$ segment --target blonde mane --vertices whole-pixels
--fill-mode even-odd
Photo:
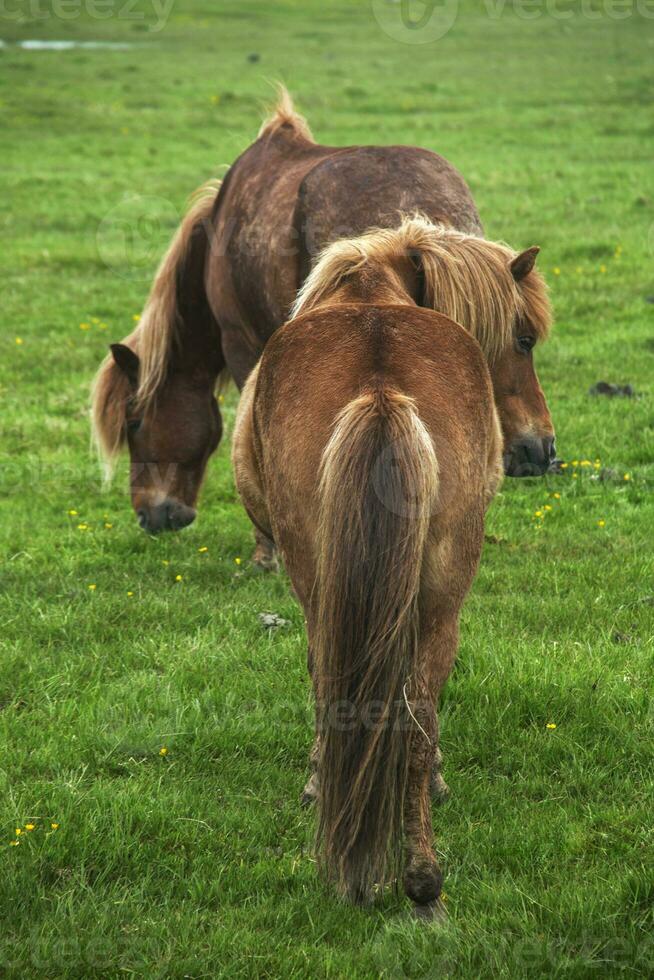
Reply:
[[[179,325],[179,314],[177,304],[177,275],[180,264],[184,261],[194,228],[199,224],[209,219],[221,181],[212,179],[192,195],[190,206],[158,268],[147,302],[137,326],[122,342],[139,356],[139,381],[136,393],[132,390],[125,376],[109,354],[103,361],[93,383],[91,416],[92,440],[105,463],[107,476],[111,471],[113,462],[125,440],[125,413],[128,400],[133,400],[136,411],[145,414],[152,406],[158,390],[165,380]]]
[[[291,315],[296,316],[326,302],[344,280],[371,264],[384,265],[408,257],[419,260],[424,275],[425,305],[444,314],[462,325],[477,339],[489,360],[493,360],[514,340],[516,318],[527,319],[540,339],[547,335],[551,321],[551,312],[546,285],[540,273],[533,269],[519,282],[515,282],[509,264],[519,254],[505,244],[493,242],[430,222],[425,216],[405,216],[397,229],[372,229],[358,238],[337,240],[324,249],[298,294]]]
[[[275,85],[277,92],[277,102],[271,114],[263,123],[257,137],[272,136],[284,127],[289,128],[294,135],[313,143],[314,139],[306,119],[296,111],[291,96],[286,88],[280,82]]]

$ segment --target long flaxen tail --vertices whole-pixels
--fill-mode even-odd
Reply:
[[[438,467],[433,445],[411,399],[382,385],[353,399],[342,412],[323,456],[321,479],[321,516],[318,534],[317,623],[312,641],[315,658],[319,727],[321,736],[318,853],[322,866],[344,895],[357,902],[370,901],[375,887],[398,875],[402,853],[403,813],[411,740],[415,727],[410,706],[412,678],[417,668],[420,575],[430,519],[438,489]]]

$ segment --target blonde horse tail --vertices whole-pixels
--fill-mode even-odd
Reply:
[[[317,617],[313,645],[320,739],[318,815],[318,856],[323,867],[342,893],[358,903],[370,900],[376,883],[382,884],[399,872],[402,851],[403,813],[411,739],[415,724],[409,703],[417,665],[420,576],[431,514],[438,490],[438,467],[432,441],[411,399],[394,390],[380,386],[352,400],[342,412],[322,458],[320,520],[318,536]]]

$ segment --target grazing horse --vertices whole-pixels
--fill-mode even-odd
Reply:
[[[530,362],[530,347],[548,331],[548,305],[543,279],[505,246],[438,226],[418,216],[405,219],[397,230],[378,230],[328,246],[299,293],[292,319],[273,336],[243,389],[234,436],[233,458],[237,487],[253,523],[278,545],[307,621],[309,661],[317,704],[317,740],[312,755],[318,769],[307,787],[318,803],[318,853],[323,866],[342,894],[357,902],[370,900],[376,886],[402,873],[406,893],[419,907],[435,908],[443,880],[434,854],[429,789],[439,762],[436,702],[456,656],[460,608],[474,578],[482,547],[485,511],[502,478],[503,441],[500,420],[517,431],[542,426],[543,401]],[[453,321],[455,312],[468,329]]]
[[[396,227],[402,213],[421,212],[433,221],[470,234],[483,235],[477,210],[463,178],[446,160],[429,150],[402,146],[325,147],[315,143],[305,121],[294,110],[288,93],[281,89],[279,104],[254,143],[235,161],[222,182],[203,189],[181,225],[159,269],[141,319],[134,332],[112,348],[97,374],[93,399],[93,426],[97,444],[109,464],[125,444],[129,447],[131,496],[140,525],[149,532],[183,527],[194,519],[197,497],[208,459],[220,441],[223,426],[214,394],[218,381],[231,376],[241,389],[272,333],[282,325],[319,249],[336,238],[357,236],[372,226]],[[553,431],[548,414],[529,405],[521,418],[512,408],[502,413],[506,473],[517,476],[545,473],[553,453]],[[255,560],[265,567],[274,564],[272,544],[259,533]],[[509,388],[510,379],[493,376],[505,401],[522,399],[524,391]],[[526,267],[533,263],[533,248],[516,261]],[[416,279],[413,298],[420,305],[422,284]],[[532,426],[522,424],[528,414]]]

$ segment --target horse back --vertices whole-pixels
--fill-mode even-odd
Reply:
[[[281,550],[299,595],[311,589],[313,561],[310,550],[318,520],[318,484],[323,453],[342,409],[369,387],[381,385],[411,398],[433,442],[439,469],[439,495],[433,517],[436,535],[443,514],[451,526],[465,521],[468,514],[483,515],[490,468],[498,463],[497,425],[490,374],[478,343],[457,324],[438,313],[407,305],[378,307],[354,304],[312,311],[286,324],[270,341],[262,357],[253,401],[253,428],[274,538]]]

